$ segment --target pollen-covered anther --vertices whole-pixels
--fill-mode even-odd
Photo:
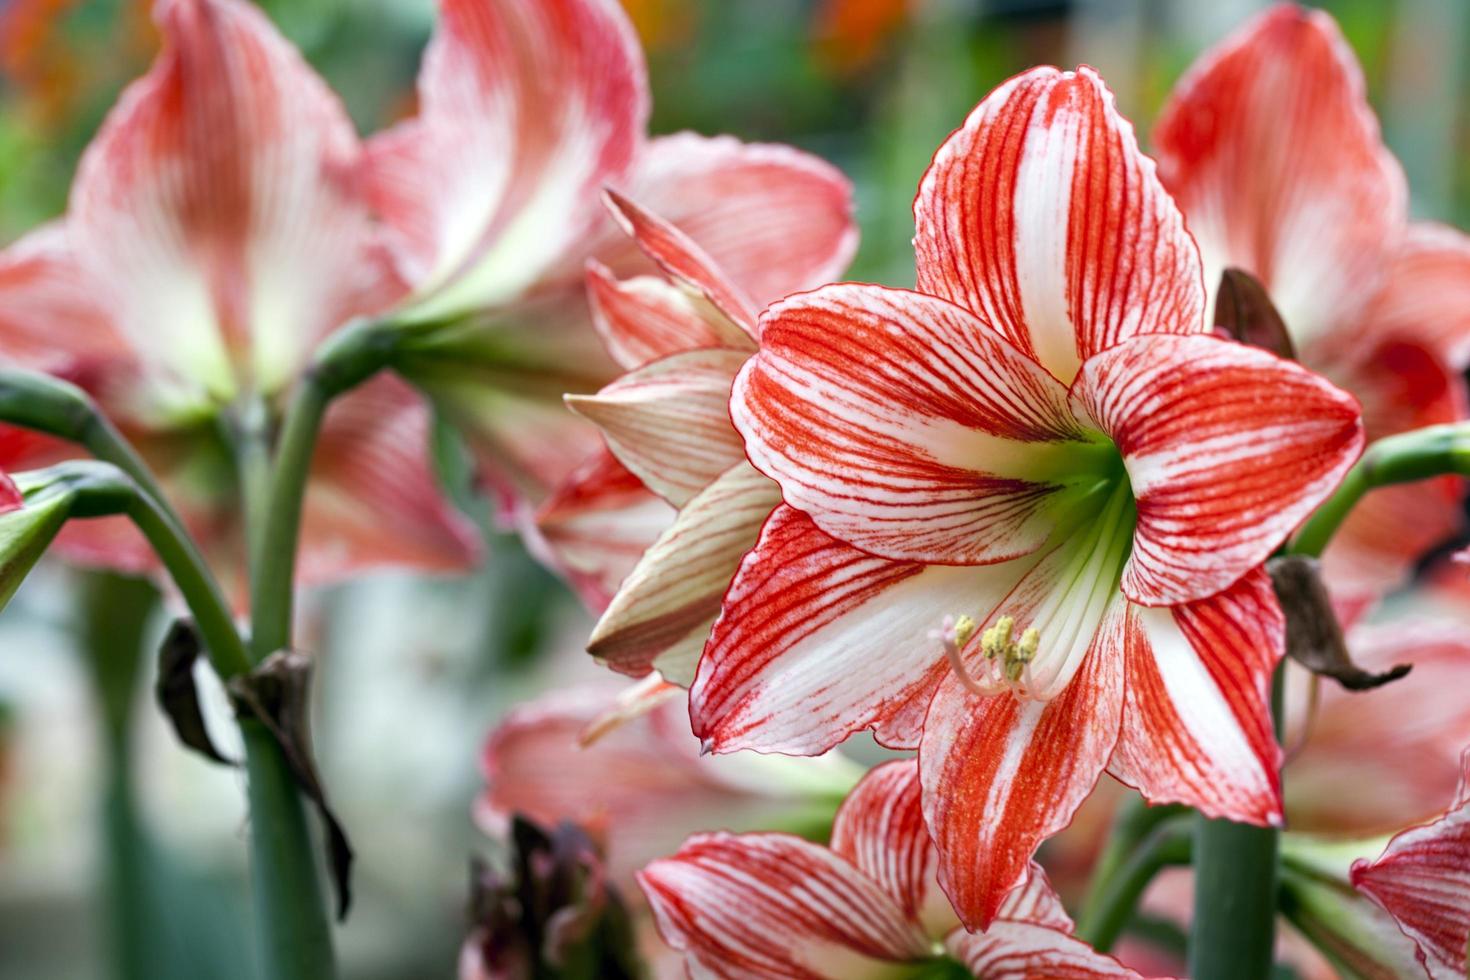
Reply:
[[[950,663],[952,670],[966,688],[976,694],[985,695],[992,693],[981,686],[968,672],[963,662],[962,651],[976,630],[977,624],[972,618],[966,615],[955,616],[947,615],[942,618],[940,629],[929,631],[929,638],[940,642]]]
[[[1013,617],[1003,614],[981,636],[981,650],[986,659],[992,662],[994,674],[1013,690],[1022,685],[1027,666],[1036,658],[1039,647],[1040,636],[1037,627],[1028,627],[1021,631],[1019,638],[1015,638],[1015,622]]]

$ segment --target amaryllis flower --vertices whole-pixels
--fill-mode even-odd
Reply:
[[[34,232],[0,255],[0,357],[66,377],[91,391],[161,472],[182,511],[220,565],[233,566],[242,555],[234,468],[223,430],[232,425],[269,424],[316,342],[350,318],[380,310],[402,291],[375,242],[370,211],[353,178],[361,148],[341,103],[255,7],[239,0],[167,0],[156,8],[165,46],[149,73],[127,89],[82,158],[65,221]],[[446,506],[435,489],[427,448],[428,410],[405,384],[384,377],[343,400],[329,414],[306,505],[303,572],[318,578],[384,560],[438,569],[463,567],[476,556],[472,530]],[[140,540],[102,524],[74,547],[88,558],[135,568],[146,562]]]
[[[718,978],[782,977],[853,978],[907,975],[903,969],[954,958],[980,978],[1087,977],[1136,977],[1134,973],[1071,935],[1073,925],[1039,867],[1031,864],[1027,884],[1007,897],[987,933],[967,933],[936,883],[936,855],[921,818],[918,770],[912,759],[883,764],[865,777],[839,809],[828,849],[786,834],[702,834],[691,838],[674,856],[650,864],[638,877],[666,941],[684,953],[691,976]]]
[[[756,302],[725,276],[716,262],[678,229],[619,195],[611,195],[608,203],[629,234],[663,270],[664,278],[642,277],[620,283],[599,265],[589,271],[589,289],[598,328],[611,354],[630,370],[595,395],[567,397],[569,407],[598,425],[612,455],[653,494],[679,510],[631,569],[611,567],[627,575],[609,583],[618,587],[589,640],[588,650],[618,671],[638,676],[654,668],[666,679],[688,687],[724,594],[744,554],[755,544],[762,524],[781,500],[778,486],[748,464],[740,438],[730,422],[728,403],[735,375],[756,349]],[[556,512],[542,512],[540,526],[545,528]]]
[[[539,503],[601,445],[594,427],[564,410],[563,393],[594,391],[618,374],[590,327],[583,288],[584,265],[593,256],[620,277],[654,271],[604,214],[599,198],[605,185],[620,188],[698,239],[748,295],[762,302],[829,279],[845,265],[855,245],[849,186],[833,168],[788,148],[683,133],[649,140],[646,68],[633,29],[615,0],[441,0],[439,24],[423,60],[417,117],[369,140],[368,182],[373,201],[386,223],[397,266],[413,292],[400,316],[425,326],[413,352],[400,366],[466,431],[486,479],[510,504]],[[433,329],[469,318],[458,330]]]
[[[1447,227],[1407,221],[1407,186],[1401,169],[1382,142],[1357,61],[1329,15],[1285,3],[1256,18],[1201,58],[1180,82],[1153,131],[1161,179],[1176,199],[1200,247],[1208,289],[1216,290],[1225,267],[1243,268],[1263,282],[1283,317],[1300,360],[1359,398],[1369,439],[1462,417],[1465,412],[1464,370],[1470,334],[1470,239]],[[1356,508],[1323,557],[1335,600],[1350,609],[1401,582],[1426,550],[1450,538],[1461,523],[1461,481],[1449,479],[1376,490]]]
[[[1435,822],[1410,829],[1395,836],[1377,860],[1356,862],[1351,869],[1352,883],[1388,911],[1397,921],[1403,932],[1417,945],[1417,957],[1433,980],[1457,980],[1467,974],[1467,945],[1470,941],[1470,751],[1463,761],[1461,782],[1449,809]]]
[[[1155,802],[1182,801],[1212,815],[1261,824],[1280,822],[1279,757],[1267,705],[1271,673],[1282,652],[1282,618],[1261,562],[1334,486],[1359,453],[1363,436],[1354,399],[1297,365],[1203,332],[1205,296],[1196,247],[1099,77],[1042,67],[1013,78],[987,98],[938,151],[915,200],[918,293],[850,283],[784,299],[761,315],[759,352],[739,373],[730,408],[752,464],[780,483],[784,498],[731,586],[690,694],[695,731],[714,749],[820,753],[863,727],[891,746],[919,748],[927,820],[941,854],[941,880],[968,926],[988,925],[1040,841],[1064,826],[1105,768]]]

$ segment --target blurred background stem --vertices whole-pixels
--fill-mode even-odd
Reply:
[[[107,769],[103,790],[102,827],[106,865],[104,894],[106,931],[114,977],[118,980],[146,980],[156,975],[150,952],[163,938],[148,866],[149,843],[136,806],[132,760],[132,732],[137,690],[145,661],[144,646],[148,625],[158,603],[158,593],[149,581],[108,572],[78,572],[81,611],[80,644],[92,677],[103,720],[102,733]]]

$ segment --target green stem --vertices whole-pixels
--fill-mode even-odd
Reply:
[[[251,570],[252,626],[251,653],[256,662],[290,645],[294,594],[294,580],[300,525],[310,466],[322,420],[332,399],[373,376],[392,361],[402,331],[391,322],[362,320],[349,325],[328,338],[317,352],[311,367],[300,379],[285,418],[270,480],[268,506],[262,510],[262,524],[252,529],[254,563]]]
[[[1168,866],[1188,863],[1191,855],[1192,827],[1189,818],[1182,813],[1156,824],[1109,876],[1100,883],[1098,894],[1090,900],[1086,911],[1078,922],[1077,935],[1100,951],[1107,952],[1127,926],[1144,891],[1159,871]]]
[[[159,557],[188,606],[216,673],[224,680],[249,671],[251,664],[225,598],[193,542],[167,517],[158,501],[150,495],[138,492],[128,506],[127,512]]]
[[[315,849],[294,777],[276,740],[260,721],[247,718],[240,721],[247,763],[253,898],[263,976],[269,980],[328,980],[336,974],[331,931],[315,857]]]
[[[266,426],[258,423],[241,432],[238,449],[246,511],[252,609],[251,660],[256,663],[291,645],[296,561],[301,521],[310,468],[320,427],[332,398],[366,379],[388,363],[397,335],[384,325],[364,321],[349,326],[328,340],[298,384],[286,414],[273,462],[267,467]],[[331,930],[313,843],[298,788],[278,743],[258,721],[242,718],[248,767],[254,897],[263,967],[268,980],[327,980],[336,975]]]
[[[1256,826],[1200,816],[1195,817],[1194,865],[1195,893],[1189,948],[1189,976],[1195,980],[1265,980],[1271,973],[1274,949],[1279,870],[1279,828]],[[1279,667],[1273,680],[1272,712],[1279,739],[1282,713],[1284,670]]]
[[[108,769],[103,808],[104,855],[107,863],[105,895],[114,975],[119,980],[144,980],[153,975],[156,946],[163,936],[151,885],[147,857],[148,839],[139,819],[133,793],[131,732],[147,624],[157,604],[158,592],[146,579],[131,578],[108,572],[81,573],[82,619],[81,643],[90,666],[103,717]]]
[[[1417,481],[1445,475],[1470,476],[1470,424],[1458,423],[1429,427],[1386,437],[1370,445],[1333,494],[1302,527],[1288,550],[1295,553],[1313,556],[1320,555],[1336,531],[1360,499],[1371,490],[1388,485]]]
[[[257,559],[251,569],[252,625],[251,656],[256,663],[290,645],[293,613],[294,579],[300,526],[309,472],[319,429],[331,396],[309,374],[301,381],[286,416],[269,484],[268,506],[260,510],[247,504],[248,511],[261,513],[263,522],[252,529],[250,553]]]
[[[1100,917],[1101,908],[1112,888],[1112,880],[1137,849],[1156,827],[1165,822],[1191,812],[1182,804],[1151,806],[1139,795],[1129,795],[1117,808],[1107,842],[1093,869],[1079,919],[1085,921]]]

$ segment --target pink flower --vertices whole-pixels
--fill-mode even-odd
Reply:
[[[1137,977],[1133,972],[1072,936],[1072,924],[1039,867],[1031,864],[1026,885],[1009,895],[986,934],[965,931],[935,881],[936,857],[920,811],[918,769],[911,760],[886,763],[868,774],[842,805],[833,828],[830,850],[785,834],[703,834],[690,838],[674,856],[650,864],[638,877],[666,941],[684,954],[691,976],[719,978],[775,977],[846,978],[892,976],[899,964],[939,963],[945,956],[961,961],[975,976],[991,980],[1039,977]]]
[[[1457,980],[1467,973],[1467,945],[1470,941],[1470,751],[1463,757],[1461,782],[1449,809],[1434,823],[1406,830],[1394,837],[1376,861],[1358,860],[1351,868],[1352,884],[1388,911],[1402,930],[1417,946],[1417,957],[1433,980]]]
[[[594,391],[618,374],[590,327],[582,283],[589,258],[638,285],[653,268],[606,218],[599,199],[605,185],[618,188],[653,208],[703,245],[748,295],[762,302],[829,279],[844,267],[855,246],[848,183],[831,167],[789,148],[687,134],[647,138],[649,106],[645,66],[632,28],[616,0],[440,0],[441,18],[419,74],[420,115],[369,140],[367,177],[372,199],[386,221],[397,268],[413,289],[400,318],[430,325],[472,316],[473,328],[441,346],[431,342],[403,367],[468,434],[486,479],[510,505],[539,504],[601,447],[595,428],[563,410],[562,393]]]
[[[0,340],[10,361],[61,375],[87,388],[160,470],[181,509],[224,575],[243,557],[235,476],[219,430],[255,398],[278,407],[317,341],[352,317],[380,312],[402,291],[382,255],[367,203],[356,184],[360,145],[342,105],[257,9],[238,0],[165,0],[155,10],[165,47],[149,72],[126,90],[81,160],[65,221],[34,232],[0,255]],[[427,456],[428,409],[403,382],[383,377],[339,402],[328,416],[306,506],[304,574],[319,580],[365,564],[394,563],[433,569],[462,568],[478,553],[472,529],[440,500]],[[106,522],[67,533],[71,554],[110,565],[145,568],[151,559],[131,530]]]
[[[1294,363],[1204,333],[1199,253],[1097,75],[1043,68],[1015,77],[986,99],[937,153],[916,198],[918,292],[843,284],[788,298],[762,314],[759,352],[739,373],[730,408],[752,464],[780,483],[784,498],[730,588],[690,693],[695,731],[714,749],[818,754],[863,727],[893,747],[918,747],[926,817],[940,852],[941,881],[968,926],[985,927],[1024,876],[1035,846],[1064,826],[1105,768],[1155,802],[1178,801],[1243,822],[1280,822],[1279,757],[1266,704],[1271,673],[1282,652],[1282,620],[1261,562],[1332,489],[1360,451],[1363,437],[1354,399]],[[973,617],[949,642],[925,638],[947,615]]]
[[[688,834],[717,827],[740,830],[782,826],[793,829],[825,825],[840,798],[853,786],[861,772],[851,761],[835,755],[819,759],[699,756],[697,741],[690,736],[684,705],[667,700],[644,715],[601,734],[594,727],[624,705],[604,690],[580,689],[555,693],[516,708],[491,734],[482,752],[486,787],[476,806],[477,819],[488,833],[500,833],[512,814],[522,814],[550,828],[566,820],[584,828],[603,845],[613,881],[630,884],[635,871],[651,860],[671,852]]]
[[[1263,14],[1201,57],[1178,85],[1154,130],[1160,177],[1177,200],[1203,256],[1206,287],[1214,291],[1226,266],[1242,268],[1262,280],[1283,316],[1301,361],[1360,398],[1368,439],[1464,417],[1466,396],[1461,373],[1470,361],[1470,239],[1447,227],[1408,221],[1405,175],[1382,142],[1356,59],[1329,15],[1284,3]],[[1401,583],[1425,551],[1451,537],[1462,523],[1460,480],[1448,479],[1377,490],[1356,508],[1323,557],[1336,599],[1350,609]]]

